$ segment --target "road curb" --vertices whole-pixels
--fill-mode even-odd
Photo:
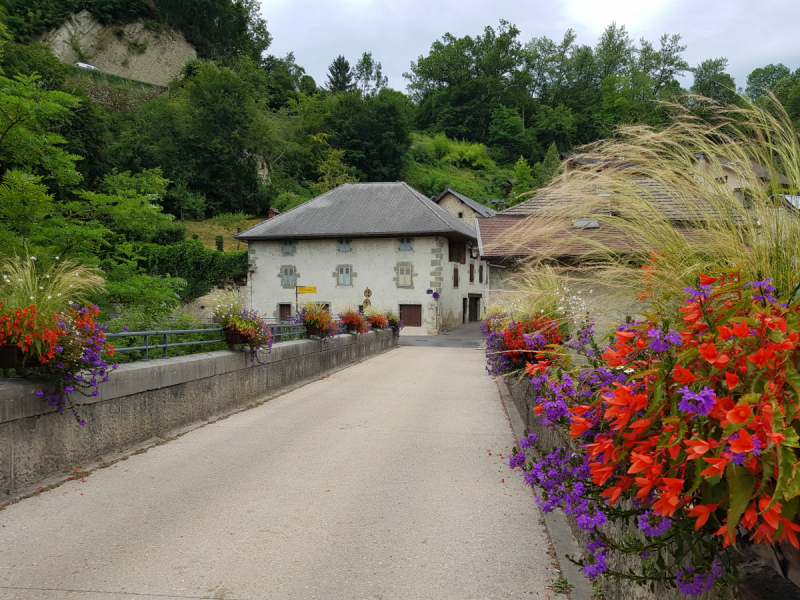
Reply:
[[[553,545],[563,576],[574,586],[569,596],[571,600],[591,600],[592,592],[592,584],[584,575],[580,567],[568,560],[566,556],[579,556],[583,553],[572,533],[562,509],[559,508],[549,513],[543,513],[546,528]],[[500,381],[496,381],[500,398],[504,406],[517,442],[525,434],[525,428],[522,420],[505,384]]]

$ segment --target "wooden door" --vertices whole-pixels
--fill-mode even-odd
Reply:
[[[281,322],[287,322],[291,317],[291,304],[279,304],[279,317]]]
[[[421,305],[399,305],[399,316],[404,325],[410,327],[422,327],[421,310]]]

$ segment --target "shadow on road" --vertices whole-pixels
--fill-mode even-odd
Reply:
[[[417,335],[404,335],[401,331],[399,343],[402,346],[417,346],[432,347],[455,348],[478,348],[482,346],[482,341],[479,322],[475,322],[457,328],[443,334],[423,336]]]

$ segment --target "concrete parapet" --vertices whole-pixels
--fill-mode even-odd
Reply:
[[[86,427],[79,427],[70,414],[59,414],[33,393],[39,387],[35,379],[0,379],[0,496],[11,494],[17,489],[74,467],[108,453],[121,451],[149,439],[168,436],[171,432],[220,414],[243,407],[279,390],[397,346],[399,338],[390,331],[373,331],[360,336],[345,334],[325,343],[318,340],[289,341],[275,344],[271,353],[260,353],[259,360],[267,364],[252,367],[249,353],[226,350],[171,358],[122,364],[101,387],[98,397],[78,397],[79,409],[87,421]]]

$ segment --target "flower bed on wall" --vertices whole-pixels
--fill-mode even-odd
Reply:
[[[743,282],[737,272],[722,272],[713,277],[700,275],[696,285],[688,288],[677,322],[659,313],[618,325],[607,348],[596,344],[591,320],[585,319],[565,344],[583,357],[585,366],[575,367],[573,357],[563,349],[546,348],[526,364],[526,376],[534,393],[533,410],[541,424],[551,429],[562,443],[546,445],[533,433],[522,439],[510,459],[510,467],[521,471],[527,483],[542,490],[537,499],[545,512],[561,506],[586,533],[588,555],[579,561],[586,576],[624,579],[649,586],[664,585],[692,597],[736,583],[737,567],[729,550],[755,544],[798,547],[800,491],[798,420],[800,405],[800,319],[796,288],[779,299],[770,280]],[[635,565],[623,571],[611,567],[622,563]],[[498,339],[493,323],[483,324]],[[490,354],[489,370],[496,369]]]

